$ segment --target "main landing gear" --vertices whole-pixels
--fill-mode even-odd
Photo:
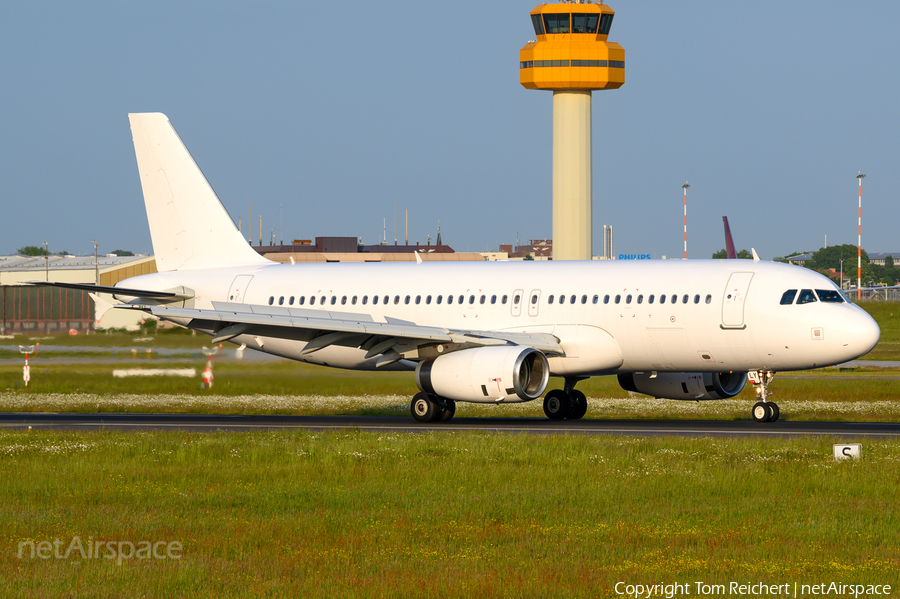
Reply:
[[[564,389],[557,389],[549,391],[545,396],[543,404],[545,415],[552,420],[571,419],[576,420],[582,418],[585,414],[587,409],[586,396],[574,388],[576,383],[584,378],[572,377],[565,378]]]
[[[748,376],[750,381],[756,388],[757,403],[752,407],[752,416],[756,422],[774,422],[778,420],[780,414],[780,410],[777,404],[766,399],[773,394],[766,388],[776,374],[772,371],[749,371]]]
[[[443,422],[451,420],[455,413],[455,401],[423,392],[419,392],[413,398],[411,404],[411,410],[413,418],[420,422]]]

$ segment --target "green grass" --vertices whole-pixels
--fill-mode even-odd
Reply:
[[[881,329],[881,337],[878,345],[863,359],[880,360],[900,360],[900,303],[890,302],[873,302],[869,301],[858,304],[869,313],[876,321]]]
[[[900,441],[863,441],[862,461],[834,463],[831,439],[700,439],[467,434],[269,433],[240,434],[0,432],[0,589],[2,596],[49,597],[189,596],[194,597],[585,597],[610,596],[615,582],[767,582],[900,584],[900,513],[893,508],[900,479]],[[184,544],[183,559],[116,562],[104,559],[18,559],[19,541],[70,540],[74,536],[110,541],[175,540]]]

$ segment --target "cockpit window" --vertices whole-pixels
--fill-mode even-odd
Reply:
[[[781,299],[780,304],[783,305],[788,305],[792,304],[797,293],[797,289],[791,289],[786,291],[785,291]]]
[[[820,301],[824,302],[835,303],[843,303],[843,299],[840,293],[835,289],[829,290],[825,290],[817,289],[816,293],[818,296]]]
[[[797,304],[803,304],[810,303],[818,301],[817,300],[815,295],[811,289],[804,289],[800,291],[799,296],[797,300]]]

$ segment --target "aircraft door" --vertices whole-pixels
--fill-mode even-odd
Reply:
[[[519,316],[521,313],[521,308],[523,300],[523,290],[519,289],[513,292],[511,306],[511,314],[514,316]]]
[[[251,275],[238,275],[232,283],[228,295],[228,301],[234,303],[244,303],[244,301],[246,290],[253,276]]]
[[[750,283],[754,273],[750,272],[736,272],[731,274],[724,292],[722,308],[722,328],[732,328],[741,329],[745,328],[744,319],[744,306]]]
[[[539,290],[532,290],[532,291],[528,299],[528,314],[533,317],[538,315],[539,306],[541,291]]]

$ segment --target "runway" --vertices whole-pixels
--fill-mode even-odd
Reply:
[[[848,439],[864,437],[900,437],[900,423],[780,421],[775,423],[758,423],[750,421],[682,420],[617,420],[585,419],[577,421],[555,421],[539,418],[459,418],[447,423],[418,423],[410,417],[344,416],[228,415],[105,413],[99,414],[51,413],[22,413],[0,413],[0,428],[13,429],[64,430],[109,430],[130,431],[163,430],[204,432],[227,431],[241,432],[295,430],[321,431],[332,430],[356,430],[372,432],[407,432],[474,431],[504,433],[554,434],[595,434],[640,436],[731,437],[791,437],[825,435]]]

